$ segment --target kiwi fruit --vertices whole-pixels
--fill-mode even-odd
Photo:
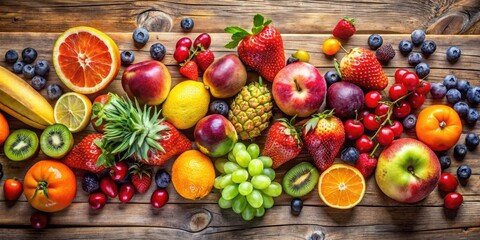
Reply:
[[[71,132],[65,125],[57,123],[49,126],[43,131],[40,137],[40,147],[42,151],[46,155],[52,158],[58,159],[64,157],[73,147],[74,140]]]
[[[293,197],[301,197],[306,195],[314,189],[318,182],[320,176],[318,171],[315,166],[308,162],[303,162],[296,165],[285,173],[282,184],[285,192],[289,195]]]
[[[18,129],[10,134],[7,138],[4,144],[4,152],[7,158],[14,161],[21,161],[29,159],[33,157],[38,153],[39,145],[39,141],[38,137],[36,133],[30,130],[26,129]]]

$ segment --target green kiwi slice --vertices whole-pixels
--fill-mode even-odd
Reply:
[[[288,170],[283,179],[282,185],[285,192],[289,195],[293,197],[300,197],[304,196],[313,190],[317,184],[320,175],[318,171],[315,166],[308,162],[303,162],[298,164],[289,170]]]
[[[61,124],[54,124],[47,127],[42,133],[40,137],[40,147],[42,151],[49,157],[58,159],[63,157],[72,149],[74,141],[73,136],[71,132],[65,125]]]
[[[26,129],[18,129],[10,134],[7,138],[4,144],[4,152],[7,158],[14,161],[21,161],[26,160],[31,158],[38,152],[39,146],[39,141],[38,137],[36,133],[30,130]]]

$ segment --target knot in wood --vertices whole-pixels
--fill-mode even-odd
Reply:
[[[192,232],[199,232],[205,229],[210,223],[212,219],[212,216],[210,212],[204,209],[191,213],[193,214],[190,216],[189,227]]]
[[[324,240],[325,238],[325,233],[321,231],[316,231],[311,234],[311,235],[307,237],[307,240]]]
[[[173,21],[171,17],[165,13],[161,11],[157,10],[146,10],[138,15],[137,18],[137,25],[138,27],[142,27],[148,30],[148,31],[157,32],[170,32],[173,26]]]

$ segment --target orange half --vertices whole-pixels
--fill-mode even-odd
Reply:
[[[334,164],[322,173],[319,179],[318,188],[319,196],[325,204],[333,208],[340,209],[349,209],[354,207],[362,200],[366,190],[366,183],[364,178],[360,172],[354,167],[344,164]]]
[[[84,94],[90,94],[95,93],[105,88],[116,76],[120,68],[120,53],[118,47],[112,39],[104,33],[94,28],[83,26],[71,28],[64,32],[57,40],[53,49],[53,63],[57,74],[60,79],[67,87],[76,92]]]

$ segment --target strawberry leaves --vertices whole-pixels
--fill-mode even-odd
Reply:
[[[254,16],[253,22],[254,26],[252,28],[250,33],[243,29],[239,27],[235,26],[230,26],[225,28],[224,31],[232,34],[232,38],[231,36],[232,41],[228,43],[224,46],[225,48],[232,49],[238,46],[239,43],[245,38],[252,35],[255,35],[262,31],[266,25],[270,24],[272,22],[271,18],[264,22],[264,17],[260,14],[258,14]]]

